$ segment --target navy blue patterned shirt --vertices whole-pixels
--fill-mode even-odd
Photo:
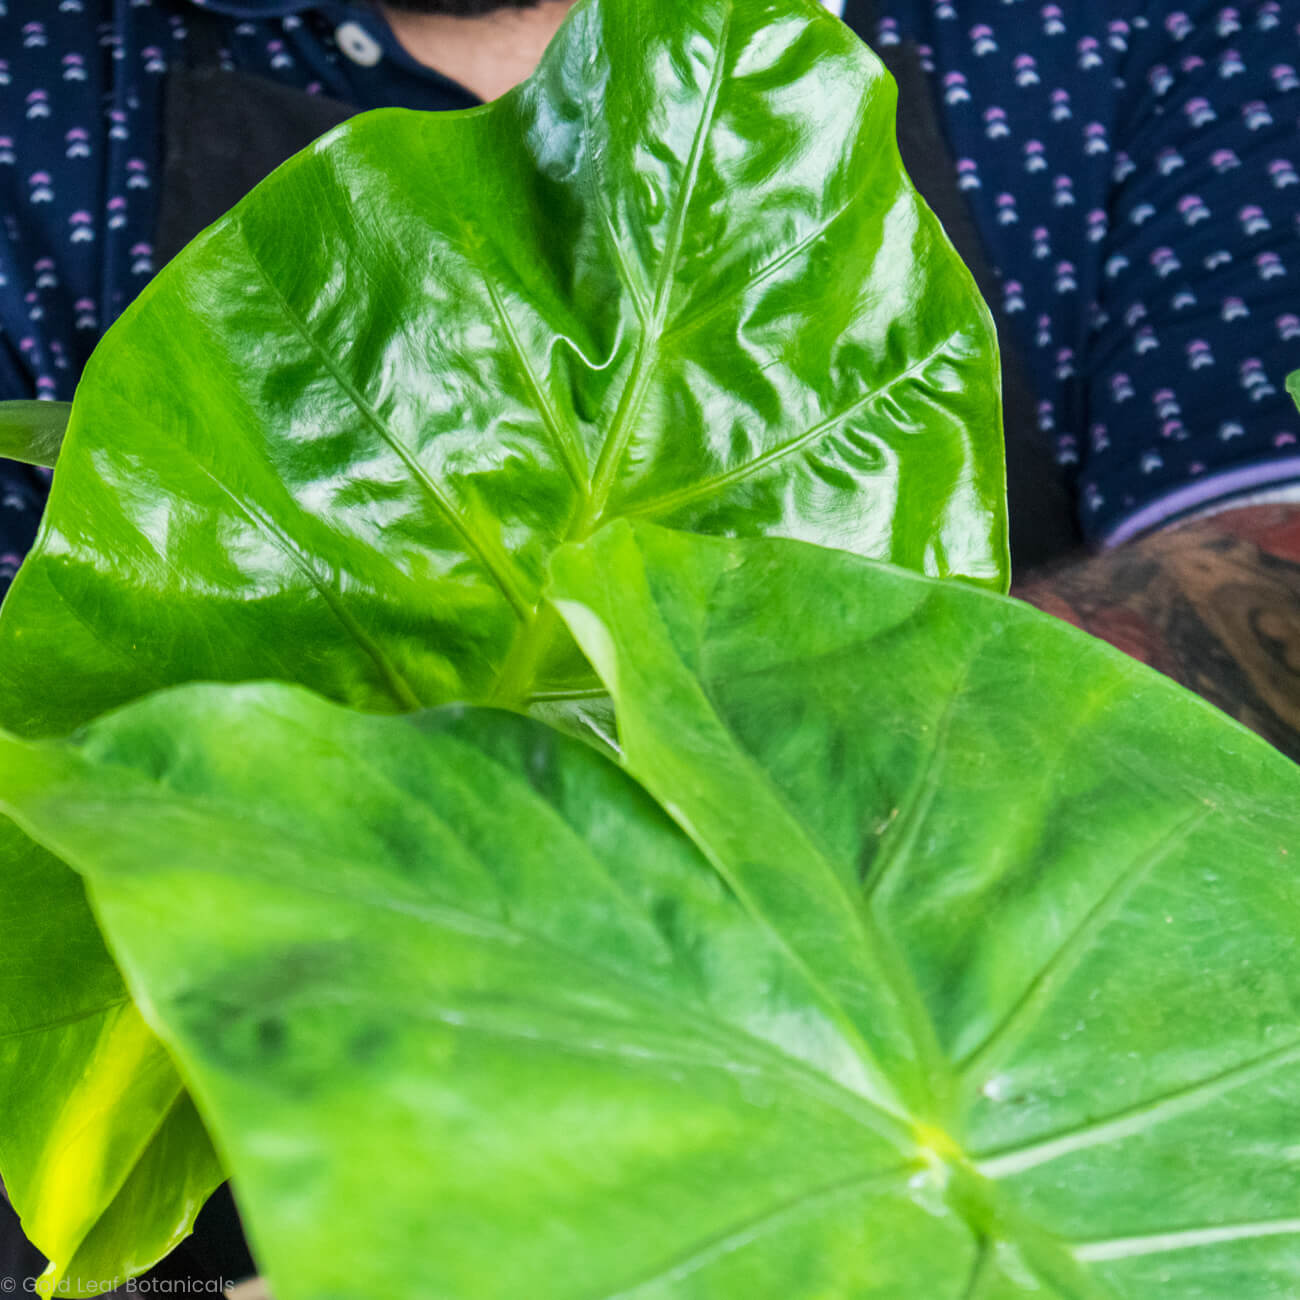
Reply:
[[[1300,363],[1300,3],[1276,0],[1233,6],[1210,0],[1058,0],[913,0],[887,5],[878,40],[914,39],[922,43],[959,173],[1030,367],[1042,431],[1075,489],[1083,534],[1095,543],[1115,543],[1202,507],[1283,484],[1300,501],[1300,415],[1284,390],[1285,375]]]
[[[1300,363],[1300,12],[1276,0],[1238,7],[1184,0],[1180,9],[1147,0],[885,0],[876,41],[919,41],[958,168],[1035,383],[1041,432],[1074,486],[1082,528],[1092,542],[1117,541],[1207,504],[1273,485],[1300,484],[1300,417],[1284,392],[1284,375]],[[69,398],[93,344],[154,273],[163,77],[185,48],[196,0],[0,0],[0,397]],[[455,107],[471,97],[407,55],[371,6],[322,0],[207,0],[226,32],[221,58],[229,66],[357,106]],[[0,476],[0,591],[33,538],[47,483],[43,472],[5,465]]]

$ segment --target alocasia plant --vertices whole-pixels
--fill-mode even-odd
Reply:
[[[186,687],[128,707],[69,744],[0,739],[0,799],[27,829],[86,874],[100,919],[140,1006],[176,1054],[229,1161],[258,1255],[278,1300],[378,1297],[694,1300],[1284,1300],[1300,1288],[1300,1095],[1291,1084],[1300,1058],[1300,771],[1266,744],[1137,662],[1022,604],[798,542],[717,540],[619,524],[555,559],[553,600],[616,699],[629,776],[594,750],[528,719],[476,708],[388,718],[356,714],[292,686]]]
[[[359,118],[287,164],[160,274],[96,350],[77,394],[41,536],[0,616],[0,722],[22,735],[58,735],[147,690],[194,679],[284,678],[369,709],[394,711],[459,699],[578,708],[597,683],[539,596],[549,554],[625,516],[729,535],[784,534],[998,587],[1007,580],[998,383],[993,328],[971,280],[902,172],[894,142],[893,85],[862,44],[812,0],[583,1],[527,85],[487,108],[449,116],[387,111]],[[47,1288],[137,1271],[185,1229],[220,1170],[209,1148],[171,1137],[192,1131],[165,1054],[142,1031],[71,877],[7,830],[3,914],[44,919],[0,954],[1,1169],[35,1241],[54,1259]],[[131,1191],[143,1183],[158,1189],[152,1246],[107,1264]]]

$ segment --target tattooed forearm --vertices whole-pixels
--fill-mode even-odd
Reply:
[[[1012,593],[1104,639],[1174,678],[1252,728],[1293,758],[1300,759],[1300,506],[1268,506],[1239,509],[1162,532],[1028,583]]]

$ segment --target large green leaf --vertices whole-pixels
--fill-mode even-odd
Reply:
[[[725,542],[620,528],[557,561],[562,608],[616,695],[629,761],[685,834],[615,766],[585,746],[506,713],[455,710],[403,719],[356,715],[288,686],[190,687],[142,702],[94,725],[76,745],[0,743],[5,808],[88,875],[97,910],[140,1005],[181,1061],[229,1161],[258,1255],[278,1300],[495,1297],[751,1300],[1290,1300],[1300,1287],[1300,1094],[1293,1085],[1300,1049],[1300,772],[1271,748],[1147,669],[1026,606],[794,542]]]
[[[1300,1294],[1300,1091],[1294,1086],[1300,1057],[1300,775],[1294,765],[1211,708],[1130,659],[1014,602],[912,578],[846,556],[783,543],[734,544],[626,528],[557,559],[556,598],[614,694],[628,766],[679,820],[737,894],[860,1033],[865,1068],[891,1083],[897,1105],[918,1120],[975,1230],[1003,1243],[985,1262],[970,1295],[1104,1295],[1255,1300]],[[1038,1228],[1071,1247],[1038,1252]]]
[[[626,514],[716,533],[787,533],[998,586],[1006,576],[998,381],[993,331],[970,278],[902,173],[894,143],[894,87],[872,55],[815,1],[652,3],[579,4],[532,82],[493,106],[463,114],[376,113],[356,120],[286,165],[161,273],[98,347],[80,385],[43,531],[0,616],[0,722],[26,734],[59,734],[158,686],[196,679],[286,678],[373,710],[483,697],[575,709],[594,684],[554,620],[536,614],[546,558],[557,544]],[[55,1022],[39,1044],[44,1073],[13,1114],[48,1158],[65,1148],[61,1131],[40,1132],[37,1115],[59,1118],[68,1091],[101,1089],[103,1123],[129,1127],[132,1118],[111,1103],[128,1081],[100,1071],[99,1046]],[[24,916],[45,907],[43,876],[10,854],[0,887]],[[5,983],[0,996],[28,1026],[49,1022],[25,986]],[[0,1171],[18,1187],[36,1184],[19,1148],[0,1146]],[[146,1134],[100,1133],[104,1149],[134,1151]]]
[[[894,141],[895,86],[873,55],[815,0],[692,0],[682,5],[590,0],[575,9],[530,82],[487,108],[449,115],[386,110],[358,117],[285,165],[163,271],[97,348],[79,389],[43,532],[0,621],[0,704],[6,724],[25,733],[59,734],[114,704],[181,680],[277,677],[374,709],[565,690],[582,671],[569,655],[546,656],[555,624],[535,617],[548,554],[623,515],[725,534],[781,533],[999,586],[1006,578],[1000,402],[994,331],[972,280],[903,173]]]

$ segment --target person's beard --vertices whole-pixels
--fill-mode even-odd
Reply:
[[[385,6],[394,10],[414,13],[447,15],[459,17],[476,17],[501,9],[526,9],[535,7],[539,0],[384,0]]]

